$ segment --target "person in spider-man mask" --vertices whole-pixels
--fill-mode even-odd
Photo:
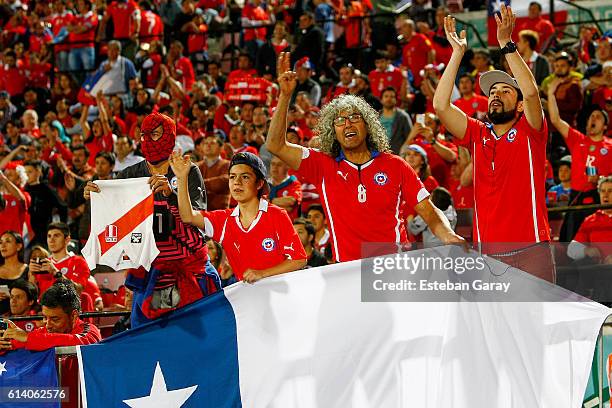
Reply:
[[[142,268],[129,270],[126,279],[126,285],[134,291],[132,311],[132,327],[136,327],[171,311],[191,303],[220,289],[220,279],[215,269],[209,261],[205,237],[198,228],[183,223],[179,215],[176,191],[177,181],[168,161],[175,146],[176,126],[173,119],[160,113],[152,113],[143,119],[140,130],[141,150],[146,160],[133,165],[120,172],[115,178],[149,177],[149,183],[155,194],[154,225],[155,242],[160,252],[148,272]],[[192,164],[189,176],[190,195],[193,209],[206,210],[206,195],[204,182],[197,165]],[[84,195],[88,200],[91,192],[99,192],[98,186],[92,182],[87,182]]]

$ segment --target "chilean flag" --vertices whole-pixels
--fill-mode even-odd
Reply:
[[[99,69],[93,73],[86,78],[81,87],[77,96],[78,101],[84,105],[95,106],[96,104],[96,100],[95,96],[99,90],[103,91],[109,86],[111,82],[109,78],[105,76],[106,72],[102,69]]]
[[[250,286],[240,282],[166,316],[93,345],[77,346],[82,403],[83,408],[134,407],[155,408],[363,408],[436,407],[474,408],[581,407],[600,327],[610,313],[610,309],[487,257],[488,269],[457,274],[452,270],[387,270],[380,276],[373,271],[373,258],[294,272],[264,279]],[[410,278],[446,281],[464,280],[480,276],[479,282],[510,282],[520,296],[530,294],[532,301],[490,301],[494,295],[467,290],[458,297],[444,290],[419,294],[399,291],[380,293],[376,301],[363,301],[364,292],[373,291],[372,283],[382,279]],[[440,247],[409,253],[413,260],[461,255],[459,248]],[[379,259],[385,266],[396,257]]]
[[[528,14],[529,4],[534,0],[487,0],[488,16],[488,45],[493,46],[499,46],[496,35],[497,27],[494,15],[500,11],[502,2],[511,7],[513,11],[517,16],[516,24],[513,36],[513,40],[517,41],[518,37],[518,32],[524,29],[533,29],[538,22],[528,18]],[[559,1],[554,1],[555,11],[554,17],[555,23],[563,23],[567,21],[567,5]],[[543,19],[550,20],[550,5],[548,0],[544,1],[538,1],[542,6],[542,11],[541,15]],[[547,41],[543,42],[540,38],[539,51],[549,42]]]

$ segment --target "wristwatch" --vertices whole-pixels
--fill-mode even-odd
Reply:
[[[516,52],[517,51],[517,47],[515,43],[513,41],[509,41],[501,50],[501,54],[503,55]]]

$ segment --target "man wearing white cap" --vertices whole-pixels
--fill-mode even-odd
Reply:
[[[545,199],[545,177],[546,145],[548,133],[536,82],[530,70],[517,51],[516,45],[511,39],[516,17],[510,8],[502,4],[500,13],[496,16],[498,41],[511,70],[515,74],[516,79],[501,71],[488,71],[480,77],[480,88],[488,100],[487,122],[483,123],[467,116],[450,102],[451,94],[459,66],[467,45],[465,30],[458,35],[455,28],[455,19],[449,16],[445,18],[446,36],[454,49],[451,58],[437,88],[434,98],[434,107],[443,124],[457,138],[457,143],[469,148],[473,156],[474,169],[473,173],[475,201],[474,224],[474,236],[483,251],[506,263],[549,281],[555,281],[554,264],[549,244],[550,236]]]

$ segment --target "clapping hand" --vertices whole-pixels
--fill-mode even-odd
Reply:
[[[497,25],[497,37],[500,47],[504,47],[507,43],[511,41],[512,35],[514,28],[516,19],[516,15],[511,11],[513,10],[502,1],[500,8],[500,12],[495,14],[495,18]]]
[[[463,54],[467,48],[466,30],[462,30],[458,36],[456,29],[456,19],[449,15],[444,18],[444,26],[446,34],[447,39],[451,45],[454,52],[460,52]]]

